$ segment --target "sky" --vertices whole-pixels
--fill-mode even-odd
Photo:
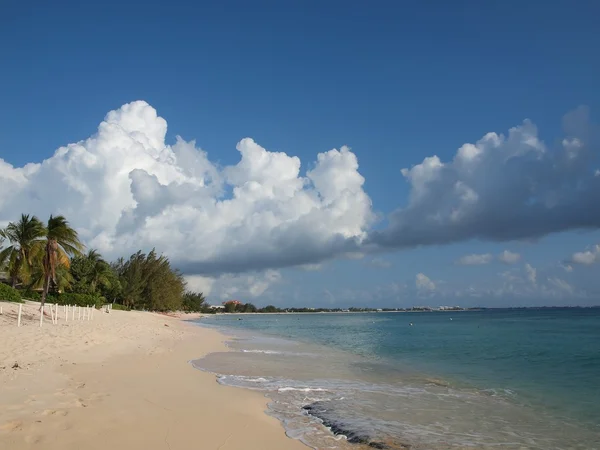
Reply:
[[[347,307],[403,307],[416,305],[513,306],[600,305],[600,177],[598,112],[600,108],[600,33],[597,28],[600,5],[595,1],[501,2],[457,1],[318,1],[126,2],[3,1],[0,24],[0,227],[22,214],[64,214],[87,244],[110,259],[156,248],[184,273],[190,289],[203,291],[213,304],[233,298],[259,305]]]

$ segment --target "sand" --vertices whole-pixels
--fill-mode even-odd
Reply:
[[[220,385],[216,383],[214,375],[196,370],[187,362],[211,352],[225,350],[224,336],[215,331],[186,323],[179,318],[144,312],[113,311],[109,314],[96,310],[91,321],[65,319],[64,310],[59,306],[59,324],[53,325],[48,317],[40,329],[36,303],[23,305],[22,327],[18,328],[16,316],[18,305],[0,302],[4,313],[0,317],[0,449],[19,450],[23,449],[66,450],[94,449],[161,450],[207,449],[222,450],[247,449],[268,450],[307,449],[300,442],[287,437],[282,426],[276,419],[265,414],[266,400],[260,393]]]

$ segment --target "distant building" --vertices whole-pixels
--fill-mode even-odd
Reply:
[[[210,305],[210,309],[224,309],[224,306],[222,305]]]
[[[223,302],[222,305],[224,306],[229,304],[240,305],[243,303],[237,300],[228,300],[230,301]]]

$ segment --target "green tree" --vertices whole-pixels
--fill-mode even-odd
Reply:
[[[236,312],[237,306],[235,303],[231,302],[228,302],[224,304],[224,312],[228,313],[232,313]]]
[[[205,306],[205,302],[206,300],[202,293],[199,293],[187,291],[183,296],[182,303],[182,309],[186,312],[199,312],[203,310]]]
[[[242,306],[242,312],[247,313],[253,313],[257,312],[257,309],[255,305],[251,303],[247,303],[243,305]]]
[[[123,288],[114,264],[110,264],[110,272],[106,273],[108,283],[99,285],[100,294],[107,299],[108,302],[114,303],[122,298]]]
[[[114,266],[118,274],[122,290],[121,297],[124,305],[131,308],[140,309],[147,309],[161,311],[176,310],[181,308],[185,286],[185,282],[181,274],[172,268],[168,259],[164,256],[158,256],[154,249],[147,255],[139,251],[131,256],[126,262],[122,258],[116,262]]]
[[[80,241],[77,233],[63,216],[54,216],[50,215],[46,229],[44,251],[42,260],[42,264],[44,277],[41,304],[42,309],[47,297],[51,285],[57,285],[57,270],[60,266],[69,267],[69,257],[80,255],[84,247]]]
[[[16,222],[10,222],[5,229],[0,231],[0,235],[3,239],[8,240],[10,245],[0,252],[0,266],[6,269],[11,279],[11,284],[14,289],[19,281],[27,283],[30,279],[34,266],[34,260],[36,255],[41,253],[42,240],[46,233],[44,226],[35,216],[31,216],[26,214],[22,214],[20,220]]]
[[[70,266],[70,271],[73,278],[73,284],[71,288],[72,292],[84,294],[96,294],[100,291],[102,287],[110,287],[111,282],[116,278],[111,267],[101,256],[96,250],[92,249],[85,255],[79,256],[72,258]]]

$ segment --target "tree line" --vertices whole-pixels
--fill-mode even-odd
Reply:
[[[22,297],[40,301],[42,305],[48,300],[63,304],[95,304],[112,303],[126,309],[165,311],[183,310],[190,312],[206,311],[209,307],[203,294],[187,290],[186,283],[181,273],[173,267],[167,257],[157,254],[155,250],[145,253],[139,251],[128,258],[121,258],[111,263],[105,260],[96,249],[86,250],[76,231],[63,216],[51,216],[45,224],[34,215],[22,214],[19,220],[8,224],[4,229],[0,229],[0,272],[7,274],[9,286]],[[2,293],[9,288],[3,287]]]

